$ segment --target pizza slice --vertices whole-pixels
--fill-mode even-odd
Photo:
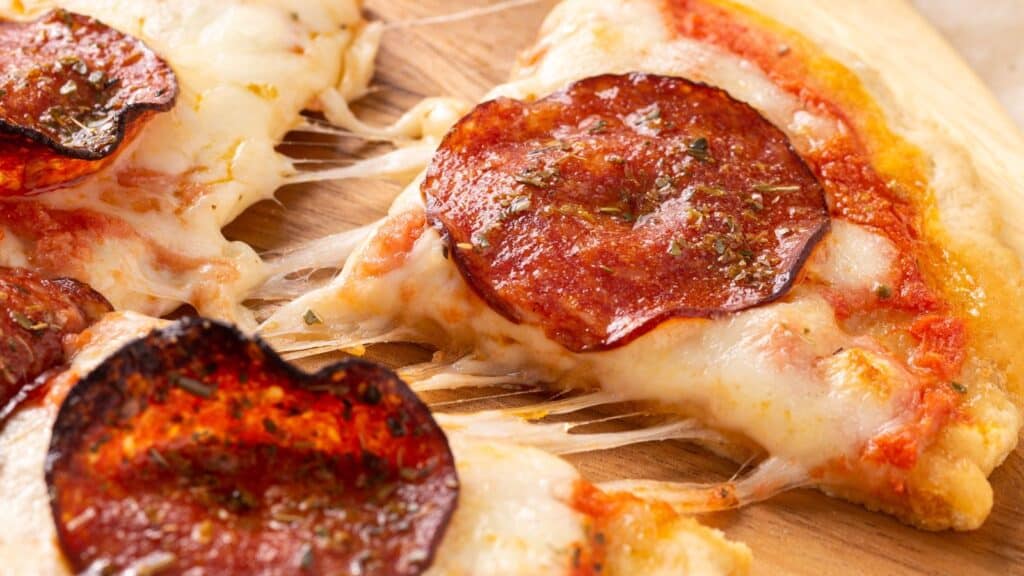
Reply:
[[[261,327],[274,345],[297,356],[391,340],[419,341],[440,348],[437,363],[406,372],[418,390],[522,381],[601,392],[596,398],[647,402],[650,409],[695,419],[728,441],[724,451],[739,459],[765,454],[768,473],[755,476],[768,491],[807,483],[928,529],[974,529],[986,519],[994,498],[986,477],[1016,446],[1022,424],[1020,342],[1022,228],[1012,216],[1015,196],[1024,188],[1024,142],[992,98],[946,45],[903,3],[694,0],[566,0],[557,5],[510,81],[455,125],[441,144],[428,170],[395,201],[386,219],[358,233],[364,238],[333,283],[284,306]],[[641,481],[617,485],[688,503],[691,487]],[[287,261],[298,271],[302,254]]]
[[[11,456],[0,469],[0,488],[7,497],[0,513],[0,551],[6,574],[135,573],[157,574],[206,573],[229,574],[325,573],[463,575],[746,574],[750,552],[664,503],[605,493],[586,482],[569,464],[541,450],[453,435],[447,439],[422,402],[390,371],[365,361],[348,360],[308,375],[284,362],[264,344],[228,326],[197,318],[173,323],[119,311],[77,336],[71,368],[55,376],[43,401],[20,411],[0,434],[0,451]]]

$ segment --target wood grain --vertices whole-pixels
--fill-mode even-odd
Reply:
[[[991,478],[997,497],[992,515],[982,529],[971,533],[925,533],[903,525],[889,517],[807,490],[795,491],[740,511],[707,516],[704,521],[747,543],[755,553],[755,574],[845,574],[1024,575],[1024,452],[1020,448]],[[357,111],[367,119],[382,121],[393,117],[425,95],[450,95],[475,100],[507,77],[517,51],[531,42],[543,17],[555,2],[541,0],[536,4],[462,22],[388,30],[379,60],[374,92],[358,104]],[[280,248],[371,221],[384,213],[397,188],[384,184],[360,181],[285,188],[278,195],[280,202],[257,204],[227,229],[229,236],[249,242],[260,249]],[[674,442],[664,442],[572,458],[588,478],[598,481],[628,476],[688,481],[728,477],[737,467],[698,448]],[[369,0],[366,7],[371,16],[392,22],[452,12],[489,3],[485,0]],[[393,364],[420,355],[416,350],[391,346],[375,355]]]

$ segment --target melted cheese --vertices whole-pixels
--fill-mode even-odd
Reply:
[[[286,306],[264,325],[265,333],[280,344],[284,333],[309,335],[302,319],[306,310],[312,310],[325,321],[323,331],[390,330],[400,324],[428,325],[422,338],[436,339],[432,329],[442,329],[454,348],[471,347],[479,357],[510,372],[525,369],[548,381],[598,379],[606,390],[627,398],[652,399],[693,410],[719,427],[744,433],[775,455],[789,458],[811,469],[839,456],[855,457],[858,449],[880,426],[900,417],[900,402],[916,382],[891,359],[876,351],[874,344],[846,334],[838,326],[828,303],[815,295],[753,310],[719,320],[672,320],[625,347],[601,353],[572,354],[551,341],[536,327],[511,324],[476,297],[453,265],[443,257],[441,239],[430,230],[419,239],[401,267],[385,275],[369,277],[358,275],[359,251],[335,285],[316,291]],[[841,359],[832,356],[837,349],[855,350],[866,360],[886,367],[891,394],[880,396],[865,395],[868,401],[851,414],[848,394],[876,385],[851,379],[831,383],[827,376]],[[418,202],[418,190],[412,189],[397,204]],[[870,291],[873,282],[860,288]]]
[[[573,507],[574,495],[582,480],[577,471],[566,462],[543,451],[507,444],[475,441],[453,436],[452,441],[462,488],[458,507],[431,569],[426,572],[426,576],[567,576],[572,574],[573,549],[587,541],[587,526],[592,520]],[[602,573],[612,576],[672,574],[705,575],[746,573],[750,555],[745,547],[727,543],[718,532],[704,528],[691,519],[674,516],[663,519],[638,501],[616,514],[604,530],[609,557]]]
[[[393,204],[389,217],[353,256],[335,282],[284,307],[263,325],[264,332],[279,345],[294,351],[383,340],[398,332],[454,351],[472,350],[472,357],[490,366],[489,373],[528,374],[545,381],[593,385],[627,398],[653,400],[701,418],[714,427],[740,435],[811,473],[832,463],[857,462],[866,443],[878,433],[896,428],[913,416],[905,409],[919,384],[899,359],[871,336],[843,329],[820,290],[797,288],[781,302],[717,319],[671,320],[619,350],[573,355],[546,338],[537,327],[513,324],[493,311],[467,286],[454,264],[444,257],[440,237],[429,229],[404,253],[391,253],[388,268],[362,265],[368,257],[379,263],[380,246],[404,246],[402,222],[422,221],[423,201],[416,181]],[[527,99],[543,96],[581,78],[602,73],[636,71],[683,76],[722,87],[741,100],[748,101],[785,132],[800,152],[811,152],[848,128],[804,109],[794,96],[777,88],[755,65],[711,46],[672,38],[662,19],[659,2],[644,0],[596,2],[567,0],[558,5],[545,24],[538,46],[524,56],[513,81],[494,90],[491,94]],[[986,410],[1000,414],[994,425],[982,431],[968,423],[954,423],[947,432],[972,438],[960,454],[933,456],[917,470],[941,467],[947,474],[911,475],[915,511],[904,516],[932,526],[977,527],[991,506],[991,491],[984,477],[1013,447],[1022,419],[1005,393],[993,391],[985,399]],[[806,268],[810,277],[847,295],[867,297],[895,278],[893,244],[873,231],[839,219]],[[847,477],[842,494],[894,509],[874,496],[888,490],[884,475]],[[309,328],[301,320],[310,309],[325,323]],[[977,388],[992,390],[984,381]]]
[[[807,266],[808,272],[817,279],[840,290],[844,295],[855,295],[866,288],[888,286],[893,286],[898,278],[894,266],[898,254],[897,250],[889,240],[880,234],[838,219],[833,223],[831,232],[817,248]]]
[[[491,94],[523,99],[546,95],[560,89],[573,81],[601,74],[640,72],[683,77],[722,88],[735,98],[749,104],[784,131],[798,150],[809,153],[825,142],[840,128],[829,121],[803,111],[797,99],[772,83],[756,65],[735,57],[715,47],[684,38],[674,38],[663,23],[660,3],[656,2],[594,2],[565,1],[559,4],[546,21],[540,43],[524,56],[512,82],[495,89]]]
[[[827,303],[811,296],[790,303],[764,307],[717,321],[687,320],[669,322],[628,347],[599,354],[572,355],[547,339],[534,327],[509,323],[478,300],[449,261],[444,259],[439,237],[430,231],[419,239],[403,266],[382,277],[361,276],[358,252],[334,285],[296,300],[263,326],[268,335],[309,333],[300,322],[305,310],[312,309],[338,332],[372,331],[389,318],[392,325],[429,323],[444,328],[445,336],[475,350],[478,356],[509,370],[528,369],[551,381],[599,374],[605,389],[634,398],[651,399],[695,410],[722,428],[742,432],[778,456],[788,457],[811,469],[839,456],[851,457],[880,425],[899,417],[897,391],[908,391],[915,382],[893,366],[892,394],[871,402],[851,415],[845,397],[857,381],[837,382],[838,390],[827,386],[832,353],[839,348],[856,349],[879,364],[893,364],[840,330]],[[807,147],[827,138],[834,127],[801,111],[795,98],[774,86],[752,64],[689,40],[669,40],[655,2],[602,2],[584,10],[572,2],[564,2],[553,13],[539,48],[545,56],[537,65],[520,68],[519,79],[492,92],[523,99],[553,91],[578,78],[610,71],[641,70],[687,76],[726,88],[736,97],[746,98]],[[832,233],[817,253],[813,267],[824,279],[844,288],[869,292],[880,279],[888,278],[894,250],[884,238],[848,222],[836,222]],[[424,210],[416,182],[392,206],[391,215]]]
[[[428,576],[495,576],[520,574],[565,575],[571,562],[570,553],[572,546],[586,540],[580,515],[569,506],[579,474],[569,464],[544,452],[505,445],[458,441],[457,437],[452,443],[462,487],[458,506],[449,530]]]
[[[186,0],[165,3],[156,0],[0,0],[0,17],[30,18],[56,5],[89,15],[141,39],[171,64],[180,82],[180,97],[172,111],[156,116],[112,167],[78,185],[32,198],[47,210],[88,210],[127,224],[129,233],[112,235],[101,229],[74,239],[82,244],[52,256],[61,268],[49,272],[74,275],[103,293],[116,307],[158,315],[190,302],[204,314],[252,325],[251,315],[240,303],[267,273],[255,252],[244,244],[227,242],[220,229],[256,201],[270,198],[294,171],[290,160],[273,150],[285,134],[300,123],[299,111],[316,103],[318,95],[343,83],[347,94],[356,95],[371,66],[373,53],[358,49],[366,45],[359,33],[363,26],[358,1],[278,0],[261,2]],[[7,229],[0,265],[43,264],[47,257]],[[346,51],[356,48],[356,57],[345,59]]]

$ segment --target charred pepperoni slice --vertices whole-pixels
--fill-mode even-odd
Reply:
[[[23,269],[0,267],[0,423],[43,381],[41,377],[46,371],[66,363],[65,340],[87,328],[112,309],[110,305],[102,296],[85,285],[70,279],[47,280]]]
[[[52,188],[97,171],[109,163],[123,142],[135,135],[152,112],[168,110],[177,98],[177,80],[171,68],[139,40],[113,29],[94,19],[62,10],[55,10],[32,22],[0,21],[0,151],[0,194],[15,195]]]
[[[503,98],[480,105],[447,134],[423,184],[430,221],[440,229],[463,276],[494,309],[513,321],[540,325],[549,337],[574,352],[622,346],[670,317],[705,317],[741,310],[776,300],[788,290],[812,247],[828,229],[829,219],[823,188],[792,148],[784,134],[747,105],[714,88],[675,78],[636,74],[593,77],[531,104]]]
[[[249,339],[228,326],[191,318],[126,346],[78,383],[63,404],[54,427],[46,473],[60,544],[74,570],[134,571],[167,574],[347,574],[414,575],[428,568],[457,501],[458,482],[448,442],[424,405],[392,372],[368,362],[350,360],[307,375],[283,361],[261,341]]]

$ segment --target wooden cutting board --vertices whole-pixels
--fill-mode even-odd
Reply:
[[[991,477],[996,494],[994,511],[982,529],[971,533],[925,533],[903,525],[889,517],[807,490],[794,491],[739,511],[709,515],[703,521],[750,545],[755,555],[754,574],[847,574],[1024,575],[1024,450],[1018,450]],[[462,22],[409,27],[392,27],[386,34],[372,94],[359,103],[356,110],[366,118],[382,122],[395,117],[424,96],[451,95],[473,101],[507,78],[517,51],[531,43],[542,20],[555,1],[543,1]],[[384,213],[397,187],[372,182],[345,182],[286,188],[279,193],[280,204],[266,202],[252,208],[226,230],[230,237],[246,241],[260,249],[280,248],[373,221]],[[736,465],[682,443],[663,442],[571,458],[590,480],[598,481],[624,477],[701,481],[727,478],[736,471]],[[392,23],[491,4],[490,0],[367,0],[369,15]],[[393,347],[376,354],[392,364],[417,352]]]

